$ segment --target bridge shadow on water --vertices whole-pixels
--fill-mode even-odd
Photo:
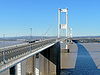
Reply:
[[[71,69],[62,69],[61,71],[61,75],[100,75],[100,69],[97,69],[96,65],[89,53],[86,48],[82,45],[78,43],[76,43],[78,48],[77,58],[76,61],[75,68]]]

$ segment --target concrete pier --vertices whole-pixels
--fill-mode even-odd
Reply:
[[[35,70],[35,75],[40,75],[40,56],[41,55],[37,54],[35,56],[35,61],[33,62],[35,62],[34,66]]]
[[[22,67],[21,63],[18,63],[16,66],[16,75],[22,75]]]

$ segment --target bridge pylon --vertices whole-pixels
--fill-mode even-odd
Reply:
[[[66,30],[65,38],[66,37],[68,36],[68,8],[62,9],[59,8],[58,11],[58,38],[60,38],[60,30]],[[66,13],[66,14],[65,17],[66,15],[66,20],[65,24],[61,24],[61,13]]]
[[[62,36],[67,38],[65,40],[66,44],[66,48],[65,48],[68,53],[70,52],[69,47],[70,44],[72,39],[72,28],[69,27],[68,22],[68,8],[62,9],[59,8],[58,11],[58,38],[62,37],[61,36],[60,30],[61,32],[61,30],[65,30],[66,31],[65,36]],[[65,20],[65,24],[61,24],[61,13],[65,13],[66,15],[65,14],[66,19]]]

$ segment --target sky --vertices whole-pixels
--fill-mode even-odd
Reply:
[[[30,28],[32,28],[32,35],[34,36],[38,36],[45,35],[46,32],[48,36],[57,36],[57,16],[58,8],[68,8],[69,10],[68,14],[69,18],[69,25],[73,30],[73,36],[100,36],[100,0],[0,0],[0,37],[2,37],[4,33],[7,36],[29,36],[30,34]]]

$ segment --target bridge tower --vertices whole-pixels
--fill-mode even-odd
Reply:
[[[58,38],[60,38],[60,30],[66,30],[65,37],[66,37],[65,42],[66,42],[66,46],[65,50],[69,53],[70,52],[69,47],[70,44],[72,40],[72,28],[69,27],[68,22],[68,8],[64,8],[66,9],[58,9]],[[65,24],[61,24],[61,13],[65,13],[66,15],[65,14],[66,19],[65,22],[66,20]]]
[[[60,30],[66,30],[66,32],[65,36],[68,37],[68,8],[64,9],[60,9],[59,7],[58,12],[58,38],[60,38]],[[66,13],[66,14],[65,17],[66,15],[66,20],[65,24],[61,24],[61,13]]]

